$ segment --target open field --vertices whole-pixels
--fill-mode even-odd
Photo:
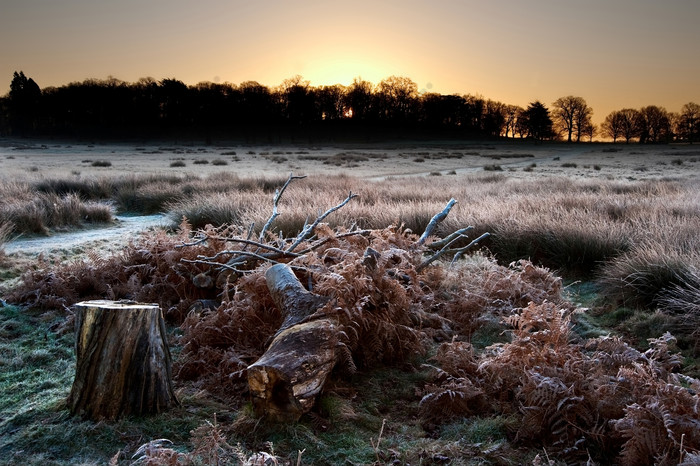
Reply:
[[[70,144],[50,142],[5,141],[0,141],[0,172],[5,179],[80,177],[195,173],[200,176],[226,172],[243,177],[280,176],[288,173],[329,175],[341,173],[364,179],[377,179],[392,176],[425,176],[431,173],[450,174],[471,174],[499,167],[511,177],[524,178],[561,175],[578,179],[584,178],[623,179],[696,178],[700,170],[700,149],[693,146],[660,145],[656,146],[593,144],[538,144],[518,142],[480,143],[432,143],[360,144],[316,147],[303,145],[287,146],[264,145],[254,146],[219,145],[200,145]]]
[[[5,141],[0,144],[0,284],[5,305],[0,310],[0,464],[134,464],[225,464],[258,464],[262,450],[288,464],[358,464],[542,464],[548,457],[557,463],[643,464],[653,458],[665,465],[697,460],[700,450],[697,422],[700,308],[700,150],[693,146],[581,145],[502,143],[360,145],[337,147],[263,146],[86,145]],[[292,182],[279,202],[279,215],[265,240],[273,244],[295,236],[309,221],[353,192],[359,196],[327,218],[328,225],[305,245],[356,227],[372,231],[355,240],[339,238],[290,263],[308,271],[315,292],[333,297],[350,356],[338,367],[314,409],[293,425],[268,424],[252,413],[242,370],[258,357],[279,323],[259,278],[267,266],[258,263],[231,289],[227,283],[203,290],[184,278],[211,271],[189,259],[215,257],[231,243],[213,241],[177,249],[199,228],[215,236],[219,225],[233,224],[226,234],[244,236],[250,224],[255,239],[272,212],[272,196],[292,172],[309,178]],[[168,319],[180,407],[152,418],[93,423],[69,417],[65,400],[73,372],[71,304],[81,300],[107,297],[159,302]],[[488,231],[479,252],[453,264],[443,259],[424,269],[419,265],[431,250],[416,246],[416,237],[452,197],[459,201],[435,232],[437,238],[470,224],[466,242]],[[116,228],[101,209],[113,214],[158,214],[169,220],[172,231],[94,239]],[[37,225],[23,232],[48,241],[43,252],[9,240],[21,230],[26,217]],[[216,298],[222,291],[233,296],[210,311],[186,313],[194,298]],[[379,253],[380,273],[363,273],[363,252],[369,243]],[[138,447],[163,437],[171,440],[145,450]],[[87,231],[86,242],[72,242]]]

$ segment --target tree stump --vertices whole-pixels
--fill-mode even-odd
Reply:
[[[290,268],[283,264],[276,264],[266,271],[267,285],[276,304],[285,317],[284,322],[261,358],[247,368],[248,382],[254,409],[257,415],[276,421],[296,421],[313,406],[316,397],[322,389],[326,379],[336,362],[336,347],[338,343],[338,328],[331,319],[323,315],[315,316],[316,311],[328,302],[328,298],[315,295],[305,290]]]
[[[112,419],[128,415],[141,415],[159,413],[178,403],[172,387],[171,360],[162,313],[158,305],[120,301],[95,300],[75,304],[76,326],[76,372],[68,402],[71,413],[93,420]]]

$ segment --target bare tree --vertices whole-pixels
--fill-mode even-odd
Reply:
[[[590,121],[592,111],[583,98],[574,96],[568,96],[557,99],[553,104],[553,108],[552,117],[555,128],[559,131],[567,134],[567,141],[571,143],[573,134],[576,133],[576,140],[579,141],[583,129]]]
[[[390,76],[379,83],[377,89],[381,107],[380,110],[383,118],[396,121],[405,120],[414,114],[417,108],[418,88],[417,84],[410,79],[405,77]]]
[[[601,125],[601,131],[603,136],[607,137],[612,139],[614,144],[618,138],[623,136],[624,132],[624,117],[621,111],[615,110],[606,116],[605,120]]]
[[[509,138],[509,132],[514,139],[516,135],[516,128],[517,124],[518,116],[524,109],[521,107],[514,105],[507,105],[505,109],[504,136],[505,138]]]
[[[592,142],[593,138],[598,134],[598,128],[589,118],[588,121],[585,123],[580,131],[580,135],[588,137],[589,142]]]
[[[639,122],[641,118],[639,111],[631,108],[627,108],[619,111],[620,116],[619,116],[622,127],[622,131],[621,135],[625,138],[625,142],[629,143],[631,139],[640,136],[640,124]]]
[[[591,135],[591,140],[592,138],[591,134],[595,127],[592,122],[592,114],[593,112],[591,108],[585,105],[574,115],[574,132],[576,136],[576,142],[580,142],[582,136]]]
[[[689,102],[682,107],[677,126],[677,132],[679,136],[691,143],[700,139],[700,105],[693,102]]]
[[[348,114],[352,119],[363,120],[370,117],[373,106],[374,94],[374,84],[364,80],[360,77],[356,77],[348,88],[346,94],[346,105],[348,109]]]
[[[658,142],[670,136],[670,120],[669,115],[664,107],[651,105],[642,108],[639,112],[640,118],[639,117],[640,140],[641,144],[646,142],[653,143]]]

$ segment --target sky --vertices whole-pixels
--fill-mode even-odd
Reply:
[[[549,107],[557,98],[570,95],[583,97],[592,109],[594,122],[601,122],[610,111],[656,104],[676,113],[687,102],[700,103],[700,0],[356,0],[343,2],[323,0],[0,0],[0,96],[8,93],[13,71],[22,71],[42,88],[62,85],[91,78],[105,79],[111,76],[132,83],[143,77],[178,79],[190,85],[205,81],[239,83],[253,80],[272,88],[299,74],[312,85],[351,84],[356,76],[376,84],[386,77],[401,76],[413,79],[420,91],[447,94],[470,94],[525,107],[537,99]]]

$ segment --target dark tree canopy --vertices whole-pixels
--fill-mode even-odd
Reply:
[[[417,84],[407,77],[389,76],[376,85],[357,76],[349,86],[337,85],[315,87],[298,75],[285,80],[274,89],[253,81],[246,81],[239,84],[203,82],[190,86],[175,78],[155,79],[147,76],[131,84],[109,76],[106,80],[91,79],[42,90],[35,81],[20,71],[13,74],[9,93],[0,99],[0,135],[94,138],[149,138],[174,137],[183,139],[204,138],[208,142],[215,138],[260,142],[336,140],[369,141],[390,138],[462,138],[483,139],[508,138],[555,139],[562,136],[569,141],[591,140],[598,130],[591,120],[592,111],[582,97],[566,96],[554,101],[552,113],[541,101],[532,102],[527,109],[475,95],[445,95],[419,92]],[[667,142],[675,139],[690,142],[698,141],[700,130],[700,106],[691,102],[678,114],[669,113],[663,107],[649,106],[638,109],[621,109],[610,114],[602,125],[600,134],[615,141],[637,139],[643,143]]]
[[[553,123],[547,107],[539,101],[535,101],[530,104],[523,114],[526,121],[526,125],[529,135],[530,136],[537,140],[551,139],[554,135],[553,128]]]

